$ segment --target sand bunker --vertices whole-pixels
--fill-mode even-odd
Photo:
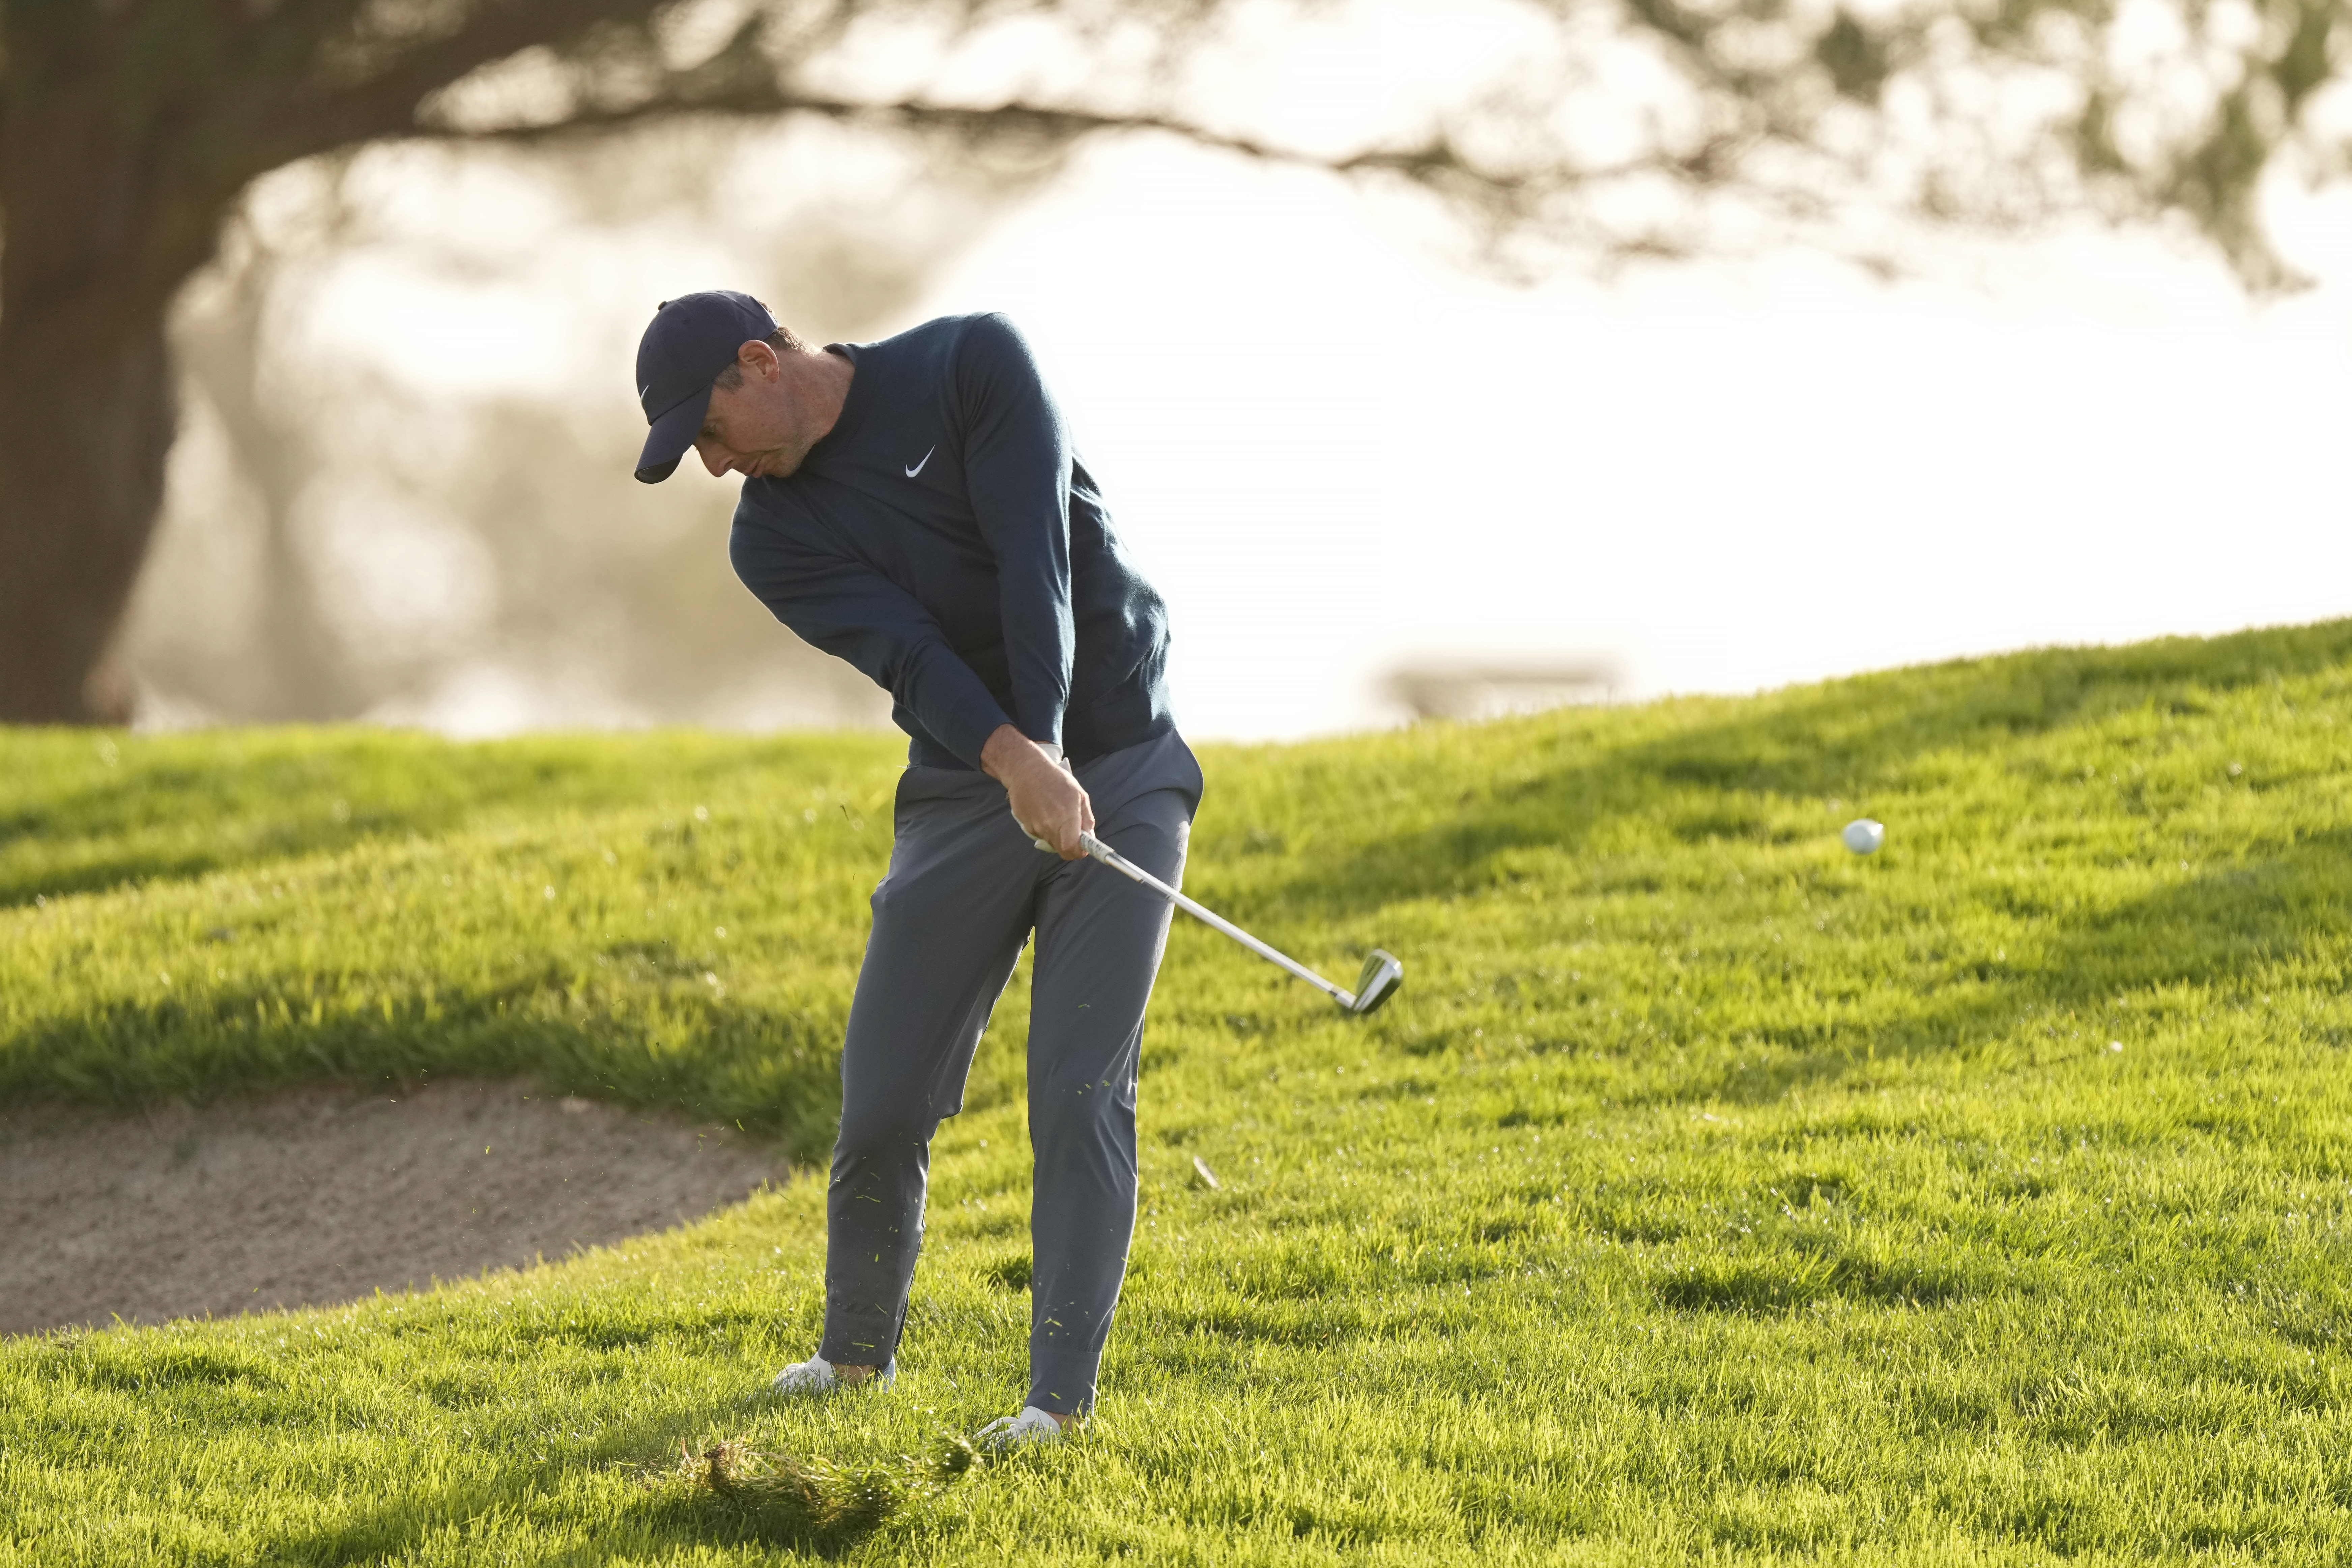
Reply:
[[[52,1110],[0,1112],[0,1333],[21,1333],[76,1323],[159,1322],[172,1318],[334,1302],[513,1267],[676,1225],[732,1203],[785,1173],[773,1153],[740,1133],[579,1100],[552,1099],[515,1084],[446,1083],[394,1094],[308,1089],[249,1102],[105,1118]]]

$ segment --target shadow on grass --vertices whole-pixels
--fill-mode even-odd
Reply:
[[[1651,1289],[1661,1304],[1675,1310],[1738,1312],[1755,1315],[1792,1313],[1832,1297],[1875,1306],[1936,1307],[1956,1301],[1966,1292],[1963,1279],[1948,1268],[1910,1261],[1890,1261],[1849,1252],[1820,1253],[1784,1248],[1765,1256],[1707,1257],[1672,1263],[1652,1274]]]
[[[1733,791],[1811,802],[1832,796],[1852,799],[1899,784],[1903,771],[1924,756],[2102,721],[2152,703],[2183,714],[2203,711],[2207,697],[2283,678],[2306,676],[2352,664],[2352,620],[2208,639],[2171,639],[2124,648],[2054,649],[1853,678],[1786,698],[1740,702],[1737,718],[1602,752],[1468,802],[1455,819],[1305,864],[1288,879],[1229,896],[1236,919],[1335,918],[1400,901],[1475,891],[1495,884],[1495,858],[1524,847],[1576,847],[1612,818],[1657,816],[1661,800],[1684,795],[1692,811],[1674,829],[1685,838],[1751,837],[1765,828],[1762,814],[1722,795]]]
[[[2352,829],[2301,838],[2281,855],[2210,872],[2064,923],[2046,922],[2039,950],[2000,966],[1983,966],[1952,980],[1921,1007],[1884,1026],[1866,1029],[1822,1019],[1768,1023],[1745,1031],[1749,1037],[1791,1053],[1779,1059],[1685,1077],[1655,1096],[1629,1095],[1628,1101],[1768,1103],[1798,1089],[1832,1081],[1862,1066],[1864,1054],[1885,1059],[1966,1052],[2011,1036],[2031,1019],[2078,1016],[2125,997],[2187,988],[2228,990],[2284,962],[2312,959],[2315,940],[2335,938],[2352,894]]]
[[[575,796],[598,777],[598,759],[577,747],[473,748],[421,745],[417,738],[268,730],[206,738],[195,759],[125,763],[98,780],[17,796],[0,807],[0,906],[114,888],[127,882],[188,879],[232,866],[345,849],[370,840],[446,832],[471,814]]]
[[[1765,797],[1809,803],[1895,785],[1919,759],[2072,727],[2088,727],[2147,706],[2195,714],[2220,693],[2352,665],[2352,620],[2202,640],[2177,639],[2118,649],[2059,649],[1865,677],[1736,709],[1737,718],[1588,755],[1470,800],[1454,821],[1373,842],[1229,900],[1238,918],[1276,924],[1343,917],[1392,902],[1485,891],[1507,873],[1497,861],[1518,847],[1578,847],[1609,822],[1643,817],[1684,835],[1752,837],[1770,831]],[[2314,940],[2338,931],[2352,888],[2352,830],[2278,844],[2267,857],[2210,868],[2118,904],[2088,910],[2054,904],[2011,882],[1973,881],[1965,895],[2018,918],[2026,933],[2003,961],[1918,960],[1906,975],[1880,978],[1923,991],[1917,1005],[1883,1025],[1859,1025],[1832,1006],[1783,1005],[1783,997],[1812,978],[1827,950],[1792,945],[1755,962],[1764,1005],[1732,1035],[1769,1047],[1764,1058],[1675,1072],[1619,1097],[1618,1103],[1765,1102],[1852,1072],[1864,1058],[1965,1052],[2008,1036],[2034,1016],[2056,1017],[2168,989],[2242,986],[2268,966],[2314,954]],[[1506,1121],[1555,1122],[1567,1111],[1522,1105]],[[1678,1027],[1719,1033],[1725,1026],[1694,1012]]]
[[[679,732],[654,748],[638,740],[543,736],[465,743],[362,729],[289,727],[226,730],[126,743],[118,752],[105,735],[0,730],[0,908],[140,882],[190,879],[223,869],[346,850],[367,842],[443,835],[482,815],[597,808],[703,795],[758,795],[800,775],[860,774],[887,764],[892,743],[880,736],[817,734],[749,740]],[[98,744],[117,754],[102,774],[53,778],[60,750]]]
[[[902,1510],[953,1485],[971,1468],[977,1457],[968,1440],[948,1437],[929,1458],[860,1466],[756,1450],[739,1439],[691,1444],[687,1436],[740,1406],[715,1406],[637,1424],[610,1436],[602,1458],[509,1466],[494,1479],[405,1492],[323,1529],[281,1538],[263,1553],[261,1561],[327,1568],[397,1560],[433,1538],[467,1540],[485,1529],[510,1529],[520,1521],[549,1525],[565,1538],[561,1560],[575,1564],[642,1560],[648,1552],[709,1546],[782,1546],[828,1559],[845,1554]],[[626,1477],[631,1495],[614,1510],[605,1493],[574,1503],[562,1496],[564,1473],[615,1469]]]
[[[194,1102],[319,1084],[370,1088],[436,1076],[534,1079],[552,1091],[680,1110],[693,1117],[734,1122],[804,1163],[829,1152],[838,1117],[841,1019],[828,1011],[771,1012],[691,996],[676,1001],[671,1016],[557,1011],[540,1005],[554,982],[536,976],[458,995],[403,996],[392,1007],[331,1012],[315,1022],[278,992],[224,991],[192,1000],[119,1001],[67,1017],[47,1019],[0,1041],[0,1100],[126,1110],[179,1098]],[[690,1028],[679,1029],[674,1009],[689,1009]]]

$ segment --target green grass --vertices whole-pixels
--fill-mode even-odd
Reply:
[[[542,1268],[334,1310],[0,1342],[0,1563],[744,1563],[817,1552],[858,1562],[2197,1562],[2336,1564],[2352,1559],[2352,623],[1948,665],[1780,692],[1203,754],[1210,783],[1187,882],[1211,906],[1343,977],[1375,942],[1405,956],[1406,993],[1364,1023],[1197,927],[1175,931],[1146,1044],[1142,1226],[1097,1420],[1064,1451],[966,1468],[952,1440],[1018,1397],[1026,1317],[1024,983],[1016,978],[935,1160],[932,1230],[895,1394],[779,1405],[757,1391],[817,1330],[822,1193],[798,1182],[695,1227]],[[8,1100],[131,1105],[302,1081],[521,1073],[564,1089],[739,1121],[810,1158],[828,1142],[834,1054],[886,840],[894,747],[864,738],[756,742],[669,735],[474,746],[330,731],[162,738],[24,732],[0,739],[0,1090]],[[1835,830],[1861,814],[1889,824],[1882,855],[1847,856]]]

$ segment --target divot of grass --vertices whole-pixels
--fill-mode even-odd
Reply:
[[[901,1454],[893,1462],[859,1465],[759,1450],[741,1438],[721,1439],[699,1447],[684,1443],[675,1468],[646,1476],[640,1483],[649,1495],[641,1510],[651,1521],[702,1539],[794,1546],[832,1557],[846,1551],[901,1510],[934,1496],[971,1470],[978,1458],[969,1438],[943,1439],[935,1454],[923,1460]]]

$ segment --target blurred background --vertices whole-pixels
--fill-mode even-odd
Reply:
[[[813,341],[871,340],[949,311],[1004,310],[1030,334],[1127,541],[1174,606],[1179,713],[1196,737],[1272,738],[1562,702],[1727,690],[2004,647],[2214,631],[2352,612],[2346,421],[2352,405],[2352,106],[2342,5],[1916,5],[1454,3],[673,5],[540,0],[542,38],[492,37],[401,108],[404,121],[275,162],[221,201],[217,245],[171,297],[178,401],[156,524],[100,673],[141,726],[356,718],[465,734],[683,722],[746,729],[887,722],[883,694],[793,640],[732,578],[724,549],[735,481],[635,482],[634,342],[657,301],[698,288],[746,289]],[[391,58],[467,34],[478,8],[452,4],[420,34],[354,3],[349,24]]]

